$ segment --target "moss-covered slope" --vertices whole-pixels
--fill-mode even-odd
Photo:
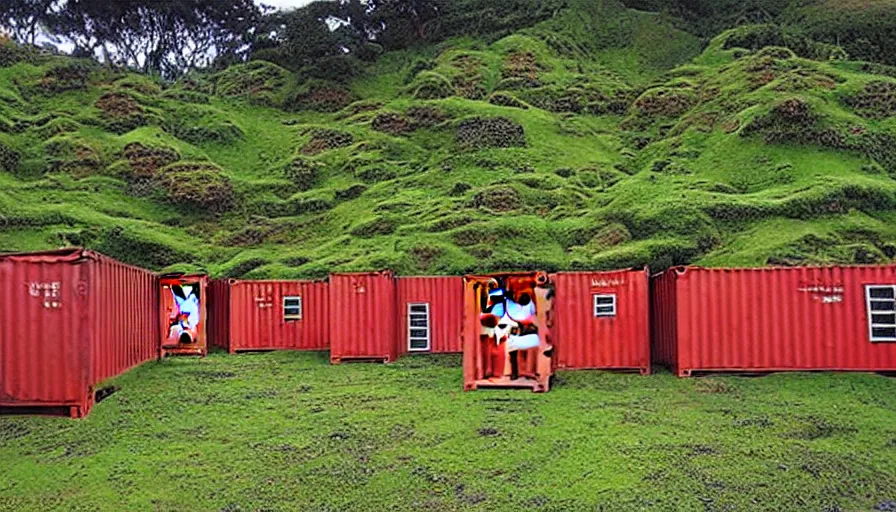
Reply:
[[[850,61],[841,48],[803,38],[782,37],[769,26],[745,26],[704,42],[661,15],[625,9],[609,2],[575,2],[552,19],[494,42],[463,39],[385,55],[349,80],[304,79],[262,60],[168,85],[76,60],[0,45],[0,250],[32,250],[74,244],[95,248],[125,261],[153,268],[195,268],[220,276],[271,277],[319,277],[331,271],[390,267],[402,273],[454,273],[535,268],[562,269],[684,264],[745,265],[892,261],[896,253],[896,80],[887,66]]]

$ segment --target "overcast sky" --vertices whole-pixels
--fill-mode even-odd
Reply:
[[[302,6],[308,4],[313,0],[255,0],[255,4],[264,4],[280,9],[288,9]]]

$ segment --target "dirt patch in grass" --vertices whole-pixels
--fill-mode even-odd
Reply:
[[[200,380],[212,381],[233,379],[237,377],[236,372],[221,371],[195,370],[187,372],[187,375]]]
[[[502,435],[501,431],[496,428],[492,427],[484,427],[477,430],[477,435],[481,437],[498,437]]]
[[[795,418],[793,423],[797,423],[797,427],[784,435],[787,438],[811,441],[841,435],[848,436],[857,433],[858,429],[852,426],[833,423],[823,418],[814,416],[802,418]]]
[[[712,394],[725,393],[730,393],[736,390],[726,381],[714,378],[703,378],[695,381],[694,386],[694,390],[700,393]]]

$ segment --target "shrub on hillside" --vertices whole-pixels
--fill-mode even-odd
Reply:
[[[295,110],[309,110],[328,113],[337,112],[351,104],[357,99],[354,96],[348,89],[341,85],[334,83],[319,81],[311,81],[302,88],[295,96],[288,106]]]
[[[104,163],[99,151],[86,140],[63,136],[58,136],[49,140],[44,146],[47,153],[50,157],[49,161],[50,165],[49,170],[53,172],[64,172],[79,178],[93,175],[103,168]]]
[[[350,146],[354,141],[352,134],[342,131],[323,128],[315,128],[311,130],[311,139],[305,144],[301,150],[302,153],[308,155],[315,155],[322,152],[343,147]]]
[[[16,170],[21,160],[21,154],[16,150],[12,146],[0,139],[0,169],[1,169],[7,172],[12,172]]]
[[[522,206],[522,200],[518,191],[512,187],[506,186],[497,186],[484,189],[478,192],[474,197],[472,201],[471,206],[478,208],[482,207],[497,212],[506,212],[518,209]]]
[[[297,186],[300,190],[305,191],[309,190],[314,187],[321,174],[321,164],[315,161],[301,157],[297,157],[290,162],[284,169],[284,174],[286,178]]]
[[[38,84],[42,89],[48,92],[57,93],[72,90],[78,90],[85,89],[89,84],[91,73],[96,69],[96,65],[93,61],[84,59],[68,59],[62,63],[57,64],[49,68],[41,79]]]
[[[730,31],[726,37],[723,45],[723,49],[743,48],[756,51],[766,47],[781,47],[788,48],[801,57],[817,60],[847,60],[847,54],[841,47],[815,41],[810,38],[791,30],[772,24],[762,24],[758,25],[747,25]]]
[[[108,92],[98,99],[95,105],[101,112],[101,116],[105,123],[106,128],[114,133],[121,134],[126,133],[136,128],[149,124],[149,118],[139,103],[131,96],[123,92]]]
[[[132,178],[151,177],[155,176],[161,169],[179,160],[180,156],[175,149],[164,147],[151,147],[139,142],[133,142],[126,145],[123,151],[123,155],[129,163]]]
[[[507,92],[497,91],[488,98],[489,103],[495,105],[526,110],[530,108],[528,105],[511,94]]]
[[[335,199],[341,201],[351,200],[361,196],[367,189],[367,186],[360,184],[356,184],[348,187],[344,189],[337,190],[335,193]]]
[[[48,139],[61,134],[75,132],[81,128],[81,124],[68,117],[62,116],[58,116],[35,128],[35,132],[43,139]]]
[[[692,108],[699,102],[697,96],[692,90],[677,88],[669,88],[659,87],[647,91],[640,96],[634,103],[634,110],[640,115],[650,117],[677,117],[685,113]]]
[[[458,126],[456,137],[457,144],[465,149],[501,148],[526,147],[526,138],[523,126],[509,118],[501,117],[484,118],[476,117],[462,121]]]
[[[441,74],[431,71],[423,71],[417,77],[413,83],[409,86],[409,90],[412,96],[418,99],[426,100],[447,98],[455,94],[455,90],[454,86],[450,80]]]
[[[170,134],[182,140],[198,145],[210,143],[225,144],[231,143],[244,138],[244,131],[221,112],[216,109],[199,105],[179,105],[177,109],[169,113],[163,125],[163,129]]]
[[[896,116],[896,83],[887,81],[874,81],[865,85],[862,90],[856,94],[845,99],[844,102],[862,116],[874,119],[881,119],[893,116]]]
[[[391,112],[384,112],[376,115],[372,121],[371,126],[374,130],[394,135],[401,135],[409,132],[413,130],[409,121],[406,117],[400,114]]]
[[[210,163],[194,163],[187,162],[172,164],[161,170],[157,176],[155,181],[164,191],[168,200],[173,204],[191,209],[200,211],[223,212],[231,207],[234,199],[233,189],[229,179],[222,175],[218,167]]]
[[[430,128],[438,125],[445,121],[448,117],[441,109],[431,106],[416,106],[408,109],[406,115],[415,127],[422,128]]]
[[[280,106],[283,101],[284,90],[289,83],[291,73],[287,70],[274,64],[264,61],[252,61],[248,63],[232,66],[217,75],[216,94],[227,97],[244,97],[254,103],[270,106]]]

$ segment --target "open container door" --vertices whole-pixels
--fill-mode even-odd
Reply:
[[[206,332],[208,277],[203,275],[168,274],[160,277],[161,356],[174,355],[194,355],[203,356],[207,355],[208,341]]]
[[[465,277],[464,326],[464,387],[466,391],[482,388],[527,388],[537,392],[548,392],[553,371],[552,317],[553,287],[547,274],[542,272]]]

